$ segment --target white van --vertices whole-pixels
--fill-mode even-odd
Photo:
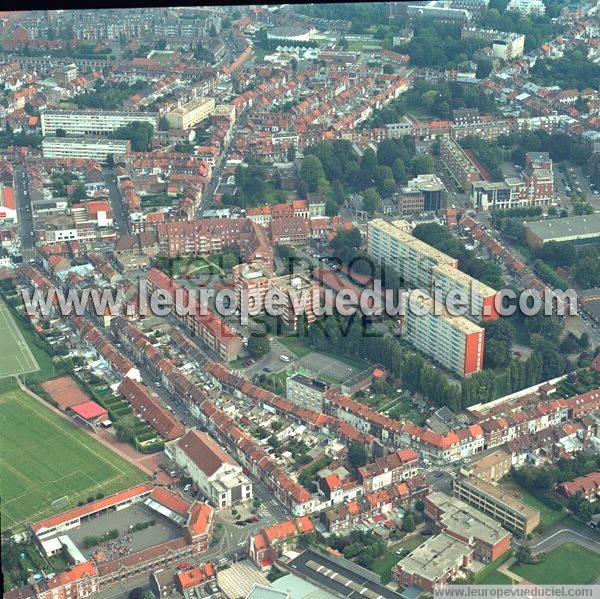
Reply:
[[[287,363],[290,362],[290,357],[286,355],[281,355],[280,358],[280,360]]]

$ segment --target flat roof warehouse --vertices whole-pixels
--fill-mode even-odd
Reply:
[[[590,240],[590,242],[596,242],[600,241],[600,214],[587,215],[531,222],[525,225],[529,235],[542,244],[551,241],[573,241]]]

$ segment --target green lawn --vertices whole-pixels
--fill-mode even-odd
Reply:
[[[495,585],[512,584],[512,579],[506,575],[498,571],[499,566],[500,566],[512,556],[512,551],[508,551],[502,556],[493,562],[486,565],[475,575],[474,584],[489,585]]]
[[[40,368],[34,356],[21,332],[19,327],[13,318],[7,305],[0,299],[0,337],[3,341],[0,345],[0,378],[36,371]]]
[[[522,501],[531,507],[538,510],[540,513],[540,523],[547,528],[563,520],[568,517],[568,513],[564,510],[558,511],[552,509],[525,490],[521,490],[521,497]]]
[[[1,513],[3,521],[3,529],[20,527],[26,522],[31,522],[64,510],[99,493],[107,495],[129,487],[147,479],[143,473],[102,445],[74,425],[59,416],[19,389],[4,387],[0,397],[0,442],[1,446],[0,465],[0,490],[2,497]],[[52,502],[67,495],[69,499],[62,505],[53,507]]]
[[[375,560],[370,569],[374,572],[380,575],[381,584],[386,584],[390,582],[392,569],[398,561],[403,558],[395,554],[398,549],[403,548],[412,551],[426,541],[428,537],[423,536],[419,534],[394,544],[389,547],[385,554]]]
[[[178,275],[189,276],[216,274],[220,274],[221,270],[218,265],[210,261],[203,257],[196,256],[192,257],[186,257],[168,258],[160,256],[157,260],[157,264],[160,269],[171,277]]]
[[[540,523],[546,528],[569,517],[569,514],[564,509],[560,511],[554,510],[535,497],[529,492],[518,485],[514,480],[510,479],[502,484],[507,492],[514,495],[520,499],[526,504],[540,512]]]
[[[294,335],[291,336],[281,337],[277,340],[295,355],[300,359],[313,351],[311,348],[304,344],[298,336]]]
[[[537,584],[592,584],[600,575],[600,555],[575,543],[566,543],[548,552],[544,561],[538,564],[521,564],[512,566],[511,570],[531,582]]]
[[[512,585],[512,579],[497,570],[492,570],[484,576],[481,579],[477,580],[477,584],[484,585]]]

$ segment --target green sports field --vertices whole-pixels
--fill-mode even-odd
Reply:
[[[8,308],[2,300],[0,300],[0,378],[31,372],[39,370],[38,364],[23,337]]]
[[[600,576],[600,554],[590,550],[578,544],[571,542],[567,542],[549,551],[542,562],[537,564],[514,564],[510,569],[530,582],[537,584],[548,584],[581,585],[594,583]]]
[[[20,528],[27,522],[32,522],[62,511],[100,493],[108,495],[148,479],[146,475],[85,433],[15,386],[2,385],[6,389],[0,395],[0,491],[2,498],[1,510],[3,530]],[[66,496],[67,500],[53,506],[53,502]]]

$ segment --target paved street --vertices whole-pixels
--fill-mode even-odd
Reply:
[[[130,230],[128,212],[122,200],[122,198],[117,185],[117,178],[114,169],[105,166],[103,169],[103,174],[105,182],[109,192],[113,215],[113,219],[118,235],[126,235]]]
[[[14,191],[21,238],[21,247],[24,261],[32,260],[35,256],[35,242],[33,216],[32,212],[27,171],[20,164],[15,164],[14,171]]]
[[[577,543],[595,552],[600,553],[600,533],[597,529],[592,529],[576,522],[571,522],[567,524],[561,522],[545,531],[543,534],[536,538],[534,543],[530,545],[532,552],[535,554],[542,552],[547,552],[554,548],[567,542],[572,542]]]

